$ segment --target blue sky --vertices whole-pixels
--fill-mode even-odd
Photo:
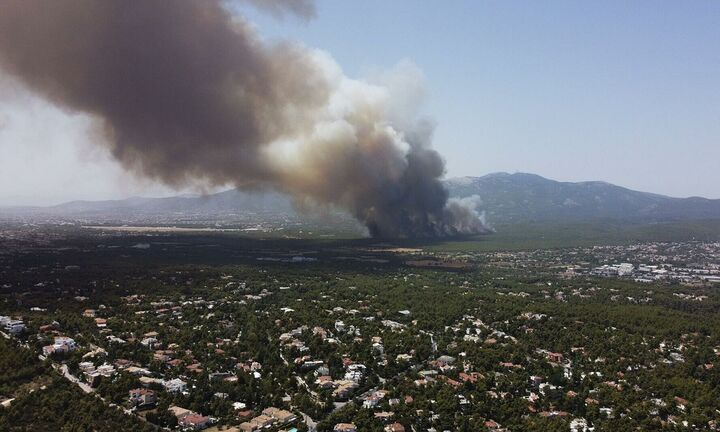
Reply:
[[[676,196],[697,195],[720,199],[720,1],[540,1],[341,0],[317,0],[317,17],[307,22],[289,16],[279,19],[238,3],[232,4],[255,24],[260,34],[269,40],[290,39],[329,52],[349,77],[361,78],[409,59],[423,71],[428,95],[424,110],[437,124],[434,144],[447,160],[448,176],[481,175],[496,171],[529,172],[564,181],[603,180],[634,189]],[[172,193],[165,188],[127,175],[110,158],[87,143],[88,119],[59,110],[27,94],[4,91],[0,98],[0,158],[4,163],[0,178],[0,202],[51,202],[80,198],[96,199]]]
[[[359,2],[319,0],[317,17],[308,23],[289,17],[279,19],[250,10],[246,13],[265,37],[292,39],[328,51],[351,77],[362,77],[374,68],[391,67],[402,59],[410,59],[424,72],[429,94],[425,111],[437,121],[435,146],[447,158],[449,175],[479,175],[496,171],[528,171],[564,181],[603,180],[637,189],[679,196],[702,195],[720,199],[720,1],[613,1],[591,2],[567,1],[394,1],[366,0]]]

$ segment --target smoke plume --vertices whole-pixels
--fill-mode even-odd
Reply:
[[[288,12],[307,20],[314,17],[316,14],[315,6],[312,0],[241,0],[247,3],[251,4],[257,8],[268,12],[279,17],[284,17],[285,13]]]
[[[371,235],[387,237],[440,236],[477,233],[487,231],[476,212],[461,203],[448,201],[448,194],[439,179],[444,175],[444,160],[431,146],[432,126],[426,122],[408,119],[407,113],[397,113],[390,87],[347,78],[329,55],[292,42],[268,43],[260,39],[248,22],[224,9],[222,0],[137,1],[115,0],[4,0],[0,17],[0,68],[49,101],[66,110],[89,114],[103,131],[102,143],[126,169],[176,187],[197,184],[208,186],[232,185],[243,188],[273,188],[292,195],[298,202],[343,207],[368,227]],[[245,0],[277,14],[287,11],[309,19],[315,12],[313,2],[306,0]]]

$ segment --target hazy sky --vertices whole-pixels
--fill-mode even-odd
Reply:
[[[292,39],[329,52],[351,77],[364,78],[408,60],[424,73],[427,96],[423,111],[436,121],[435,147],[446,157],[449,176],[480,175],[496,171],[531,172],[562,181],[603,180],[635,189],[677,196],[699,195],[720,199],[720,2],[608,1],[601,2],[437,1],[364,0],[360,2],[320,0],[316,19],[306,22],[289,17],[279,19],[242,7],[264,37]],[[0,203],[57,202],[69,199],[167,194],[167,189],[126,175],[103,151],[91,146],[90,118],[62,111],[24,92],[17,84],[3,77],[0,88]]]

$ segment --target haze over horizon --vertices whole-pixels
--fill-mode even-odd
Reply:
[[[720,29],[715,25],[720,14],[720,3],[704,2],[691,9],[678,4],[653,2],[586,4],[563,2],[541,5],[530,2],[462,2],[454,4],[370,1],[350,7],[339,2],[317,1],[317,15],[308,21],[288,16],[280,18],[257,11],[240,1],[231,6],[247,16],[264,39],[293,39],[331,54],[349,77],[372,79],[398,69],[411,72],[416,79],[404,84],[409,92],[425,93],[424,99],[415,101],[436,124],[434,146],[447,161],[447,177],[478,176],[493,172],[529,172],[560,181],[604,181],[632,189],[677,197],[696,196],[719,198],[720,120]],[[76,199],[109,199],[133,196],[165,196],[191,191],[187,188],[176,191],[125,172],[105,151],[93,146],[92,123],[86,115],[62,110],[25,90],[17,81],[0,74],[0,204],[53,204]]]

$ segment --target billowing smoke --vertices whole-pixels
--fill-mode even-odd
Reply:
[[[432,125],[395,111],[404,104],[394,101],[391,87],[347,78],[328,54],[288,42],[270,44],[258,38],[249,22],[227,11],[222,0],[168,2],[164,0],[127,1],[123,0],[4,0],[0,17],[0,69],[16,77],[31,90],[66,110],[89,114],[103,130],[102,144],[129,170],[176,187],[191,185],[218,186],[231,184],[243,188],[272,188],[291,194],[298,202],[344,207],[366,226],[374,237],[439,236],[485,232],[486,228],[477,213],[465,204],[448,201],[448,194],[439,179],[444,173],[444,161],[431,146]],[[287,11],[309,18],[315,13],[313,3],[307,0],[245,0],[276,13]]]

